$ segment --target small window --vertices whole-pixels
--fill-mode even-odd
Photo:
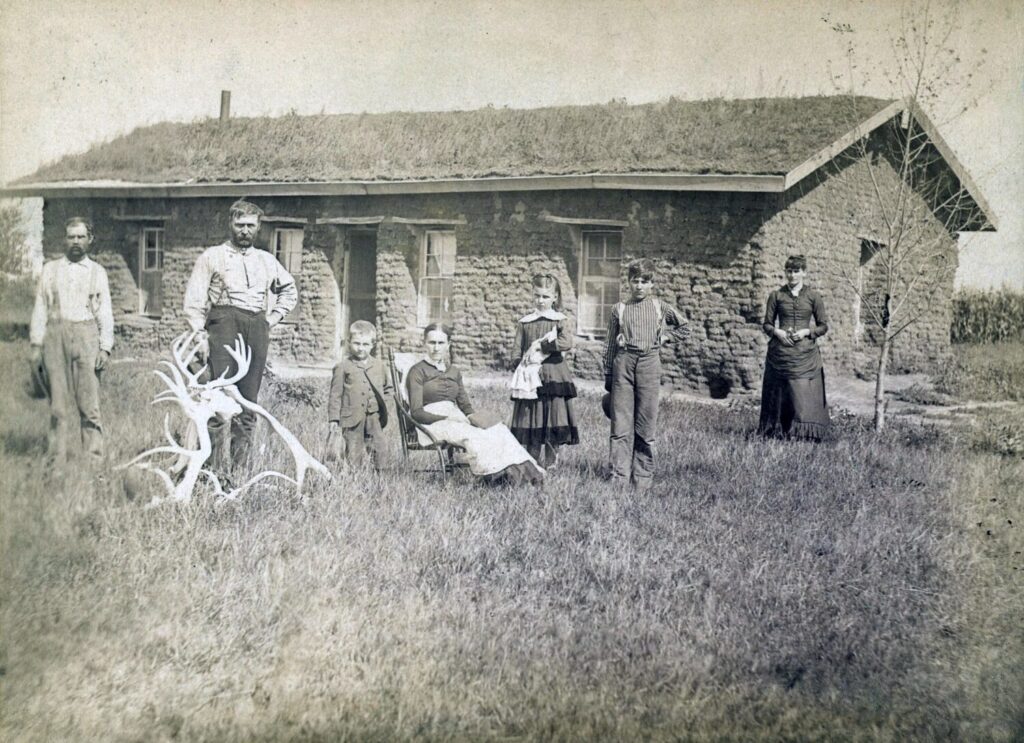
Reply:
[[[419,281],[418,316],[418,325],[422,327],[437,322],[447,322],[450,317],[450,304],[453,292],[453,279],[455,271],[456,243],[454,231],[428,230],[424,236],[421,257],[421,273]]]
[[[871,282],[871,264],[876,254],[884,248],[885,244],[875,240],[865,238],[861,238],[860,257],[856,280],[856,288],[852,304],[852,314],[854,342],[859,344],[865,333],[865,324],[863,318],[863,308],[866,304],[870,309],[873,300],[877,301],[877,287],[878,278]]]
[[[580,264],[578,331],[581,335],[602,336],[606,333],[608,319],[613,308],[620,298],[622,255],[622,232],[617,230],[587,230],[582,233],[582,246]]]
[[[278,260],[293,277],[297,277],[301,270],[303,238],[304,230],[292,228],[282,228],[275,230],[273,241],[273,254]]]
[[[162,270],[164,261],[163,246],[163,228],[144,228],[142,236],[143,248],[143,271]]]
[[[137,281],[139,305],[139,313],[146,316],[159,317],[162,312],[162,273],[164,261],[163,238],[165,230],[161,227],[143,227],[139,235],[137,270],[138,269]]]
[[[273,254],[277,259],[292,276],[298,286],[301,272],[304,230],[300,228],[277,228],[274,233],[271,245]],[[283,322],[288,323],[297,322],[299,315],[299,301],[296,306],[285,318]],[[299,295],[301,300],[301,291]]]

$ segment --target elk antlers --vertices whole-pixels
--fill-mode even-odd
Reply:
[[[167,443],[144,451],[116,469],[123,469],[134,466],[156,474],[161,480],[170,499],[185,502],[190,500],[201,475],[213,485],[214,494],[233,500],[245,489],[268,477],[281,478],[294,484],[300,493],[306,472],[311,470],[331,479],[330,471],[304,448],[299,439],[263,407],[244,398],[234,385],[245,376],[251,363],[252,353],[239,334],[232,347],[224,347],[236,363],[235,373],[229,375],[227,370],[219,377],[206,382],[199,381],[205,370],[205,365],[194,371],[189,368],[202,346],[195,331],[180,335],[171,344],[172,361],[164,360],[159,363],[165,370],[158,369],[153,372],[167,387],[155,397],[152,404],[175,403],[189,421],[184,444],[178,443],[170,431],[170,414],[164,417],[164,435]],[[296,468],[295,478],[270,470],[259,473],[238,487],[225,492],[217,475],[204,467],[212,452],[212,444],[207,426],[214,417],[227,421],[247,410],[265,419],[284,442],[293,456]],[[175,461],[165,470],[145,460],[157,455],[176,455]],[[164,499],[155,497],[149,505],[155,505]]]

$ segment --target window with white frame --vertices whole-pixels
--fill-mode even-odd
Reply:
[[[582,335],[602,336],[606,333],[608,319],[613,307],[619,302],[620,292],[622,257],[622,230],[594,230],[584,229],[581,234],[581,248],[579,278],[577,332]]]
[[[142,270],[146,271],[157,270],[162,270],[164,261],[163,240],[164,229],[161,227],[147,227],[142,229],[142,241],[143,253]]]
[[[137,281],[139,300],[139,313],[148,316],[160,316],[162,309],[162,273],[164,261],[164,227],[142,227],[139,234],[138,261],[137,265],[138,271]]]
[[[304,230],[300,228],[277,228],[274,232],[271,244],[273,254],[294,279],[297,286],[300,279],[301,272]],[[297,322],[299,315],[297,303],[295,308],[287,315],[283,322],[290,323]]]
[[[422,327],[437,322],[448,322],[450,318],[450,307],[453,291],[453,279],[455,271],[456,243],[454,230],[425,230],[422,242],[418,294],[418,325]]]

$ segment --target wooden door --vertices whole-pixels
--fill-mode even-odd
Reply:
[[[344,272],[343,311],[343,333],[347,338],[348,328],[352,322],[362,319],[376,325],[376,267],[377,237],[375,231],[356,230],[349,232]]]

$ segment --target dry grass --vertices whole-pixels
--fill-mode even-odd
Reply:
[[[150,125],[44,167],[22,182],[112,179],[136,182],[382,180],[551,174],[653,172],[783,174],[885,106],[887,101],[870,98],[837,96],[776,99],[684,101],[673,99],[643,106],[618,103],[523,110],[487,108],[470,111],[236,118],[223,127],[216,120]]]
[[[953,357],[950,363],[943,367],[934,379],[936,388],[939,392],[965,400],[984,401],[998,401],[1007,400],[1024,401],[1024,342],[1006,342],[1000,343],[963,344],[953,346]]]
[[[27,326],[30,320],[34,302],[36,283],[31,277],[21,277],[14,279],[0,278],[0,326]]]
[[[40,471],[46,409],[15,394],[25,345],[6,343],[2,359],[2,536],[3,740],[446,740],[571,739],[1008,740],[1024,721],[1018,690],[1024,682],[1019,576],[1022,461],[955,449],[941,433],[898,427],[876,441],[857,420],[845,419],[838,442],[816,447],[746,438],[756,421],[752,410],[669,403],[663,407],[662,478],[648,496],[614,490],[594,476],[605,452],[605,424],[594,395],[580,400],[585,443],[568,453],[542,491],[441,484],[394,466],[378,478],[341,477],[330,488],[316,482],[302,498],[270,487],[234,504],[208,502],[144,511],[113,487],[96,489]],[[156,387],[145,363],[116,365],[103,385],[110,443],[117,461],[158,439],[158,422],[145,406]],[[304,441],[315,442],[323,432],[324,383],[272,384],[265,397]],[[499,391],[474,391],[491,409],[507,408]],[[284,453],[273,449],[265,460],[283,464]]]

